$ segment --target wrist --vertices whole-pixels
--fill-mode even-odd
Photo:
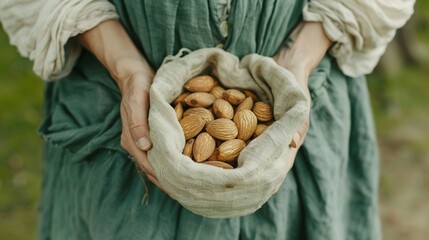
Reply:
[[[287,69],[291,69],[298,70],[301,72],[309,73],[310,74],[313,68],[314,63],[311,57],[312,56],[304,53],[304,52],[294,48],[290,48],[292,49],[284,49],[279,52],[275,57],[276,62],[281,66]]]
[[[322,24],[317,22],[303,22],[297,26],[291,36],[287,45],[281,48],[274,58],[282,66],[286,68],[296,68],[308,73],[309,74],[315,69],[325,55],[327,51],[332,44],[332,42],[324,32]]]
[[[99,61],[104,65],[117,84],[121,92],[122,93],[128,81],[138,75],[146,76],[143,78],[139,77],[139,79],[145,79],[150,85],[154,74],[152,68],[134,44],[119,21],[115,20],[109,20],[101,23],[95,27],[81,34],[77,37],[78,41],[87,49],[96,56]]]
[[[115,81],[118,86],[120,92],[123,94],[124,90],[131,80],[136,78],[144,80],[148,90],[152,82],[153,78],[155,74],[151,67],[150,67],[146,61],[141,59],[124,58],[116,61],[113,67],[109,69],[110,74]]]
[[[123,93],[124,88],[128,82],[138,75],[143,76],[147,83],[149,87],[152,82],[154,76],[154,72],[147,62],[144,58],[128,58],[124,57],[126,58],[115,59],[112,63],[108,70],[110,74],[115,81],[118,86],[121,93]]]

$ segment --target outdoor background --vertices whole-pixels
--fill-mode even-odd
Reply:
[[[429,1],[418,1],[415,15],[406,27],[400,31],[374,74],[368,77],[372,98],[373,107],[378,133],[381,158],[380,201],[380,210],[384,239],[391,240],[411,240],[428,239],[429,233],[429,60]],[[0,26],[0,239],[11,240],[21,240],[34,239],[36,233],[38,200],[40,192],[42,169],[42,144],[37,132],[42,119],[43,82],[33,75],[31,63],[18,55],[16,48],[9,46],[7,38]]]

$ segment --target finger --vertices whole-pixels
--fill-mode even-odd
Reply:
[[[161,190],[165,192],[166,192],[165,190],[156,178],[152,177],[154,176],[147,175],[148,179],[156,186]]]
[[[149,136],[149,129],[147,119],[148,115],[149,103],[149,95],[148,90],[136,87],[136,89],[140,89],[140,92],[136,92],[136,90],[130,90],[129,94],[125,97],[122,103],[123,105],[124,112],[127,118],[128,129],[129,129],[132,138],[135,143],[140,149],[145,151],[149,150],[152,146]]]
[[[307,134],[309,127],[309,115],[306,120],[305,120],[303,124],[298,130],[299,139],[296,140],[299,142],[299,145],[302,145],[304,141],[305,137]]]
[[[303,124],[294,135],[291,141],[290,146],[290,147],[295,148],[299,148],[303,143],[309,127],[309,118],[307,118],[304,122]]]
[[[142,151],[133,144],[133,140],[130,132],[126,124],[123,123],[123,131],[121,137],[121,146],[131,155],[132,155],[135,161],[138,166],[144,173],[147,177],[149,181],[150,181],[157,187],[171,197],[171,196],[162,186],[158,180],[156,176],[156,174],[154,170],[150,164],[147,157],[147,153]]]
[[[136,162],[141,169],[148,175],[152,175],[152,176],[156,177],[155,171],[154,170],[150,164],[147,158],[147,153],[140,150],[135,144],[127,125],[126,125],[123,120],[122,126],[123,124],[123,128],[121,138],[121,145],[129,154],[133,156],[136,161]]]

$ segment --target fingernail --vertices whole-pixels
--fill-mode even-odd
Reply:
[[[144,137],[141,138],[136,141],[137,148],[138,146],[141,150],[145,151],[148,151],[151,147],[152,145],[148,138]]]
[[[293,148],[297,148],[298,146],[299,141],[300,143],[300,138],[301,138],[299,134],[297,133],[295,133],[295,134],[291,141],[290,146]]]

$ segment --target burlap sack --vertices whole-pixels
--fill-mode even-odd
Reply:
[[[272,195],[279,187],[291,167],[291,162],[286,159],[291,150],[289,146],[292,137],[305,119],[308,109],[308,104],[303,92],[299,88],[290,72],[278,66],[272,59],[254,54],[248,55],[240,61],[236,56],[219,49],[201,49],[166,63],[158,70],[151,88],[150,97],[149,125],[153,147],[148,153],[149,162],[153,167],[161,184],[170,195],[186,208],[195,213],[203,216],[217,218],[239,216],[249,214],[260,208]],[[259,96],[273,105],[275,121],[263,134],[249,143],[238,157],[238,169],[227,170],[203,164],[196,163],[182,153],[185,143],[184,135],[173,108],[170,104],[183,90],[184,83],[191,78],[203,73],[208,73],[216,76],[225,87],[248,89],[252,90]]]

